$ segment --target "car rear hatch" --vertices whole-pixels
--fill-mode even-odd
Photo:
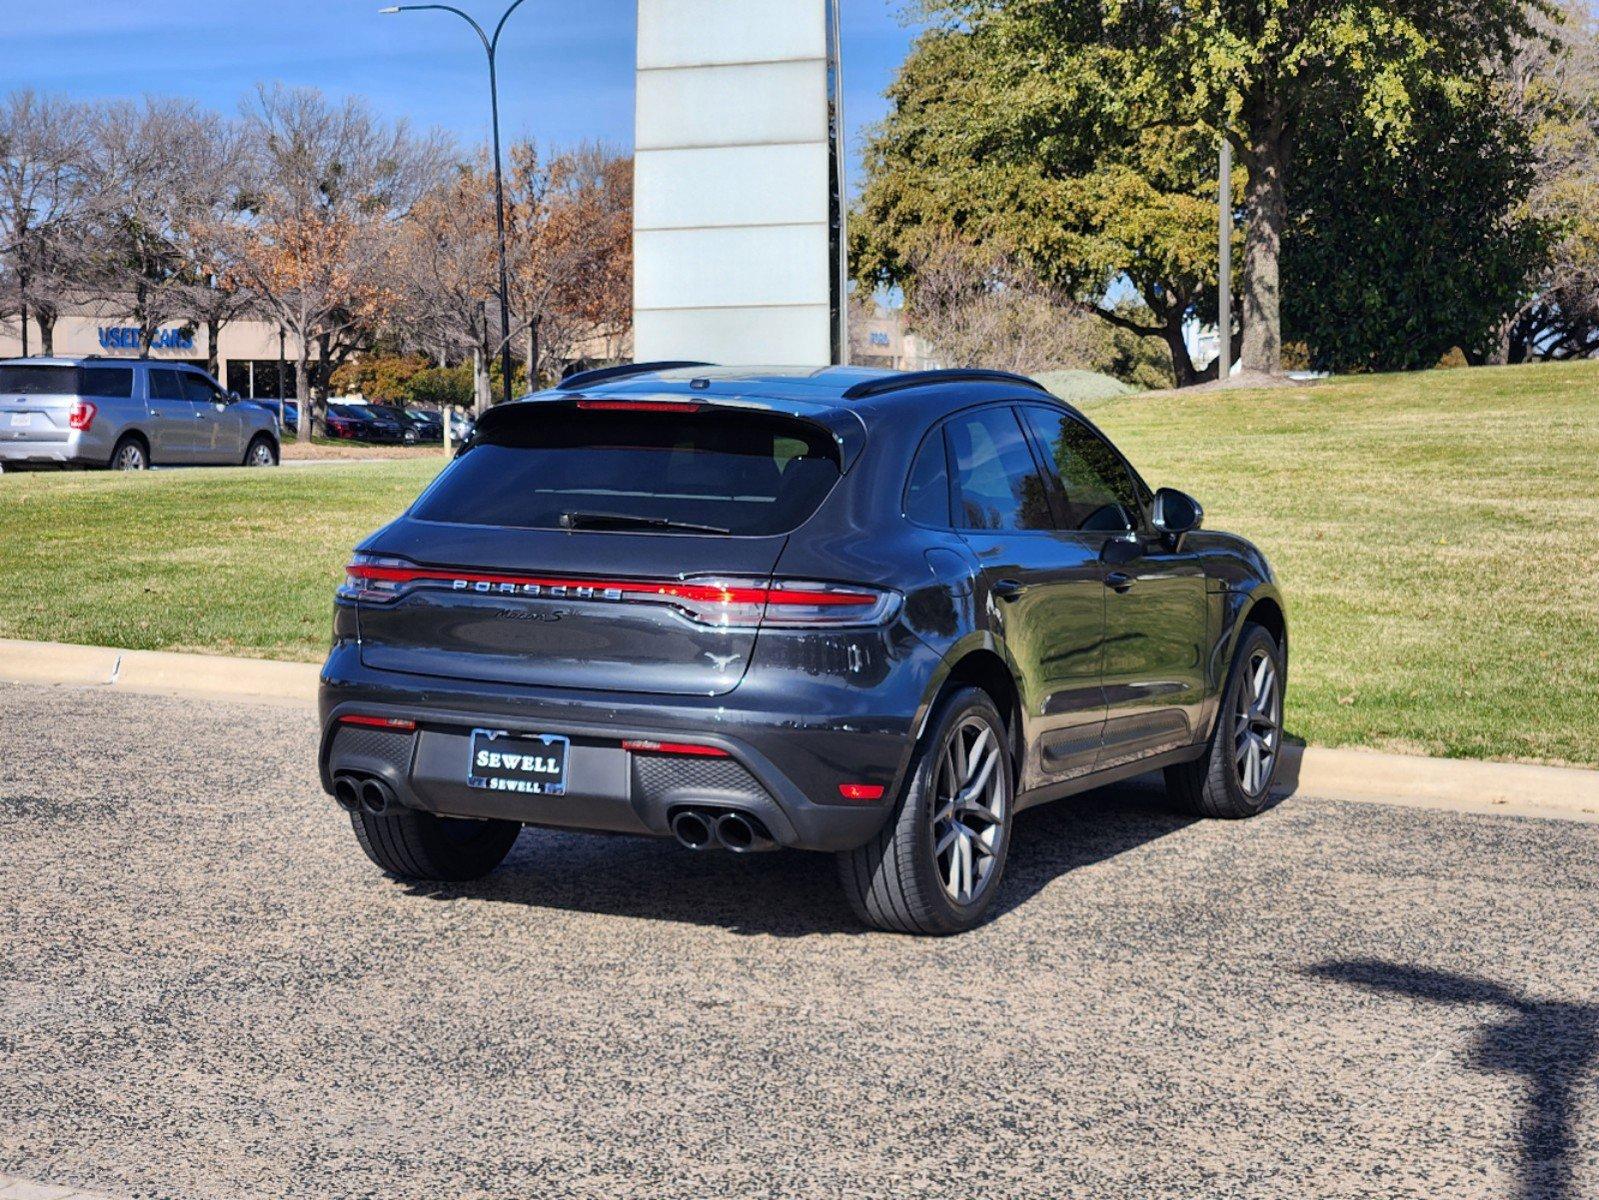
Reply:
[[[72,433],[71,421],[79,385],[78,368],[68,365],[30,364],[0,364],[0,443],[65,443]]]
[[[490,410],[470,446],[401,519],[368,541],[352,564],[343,595],[357,604],[362,662],[376,669],[507,684],[683,695],[718,695],[733,689],[745,673],[787,534],[812,514],[840,477],[839,446],[826,429],[790,416],[686,402],[532,401]],[[782,585],[778,604],[832,604],[824,588]]]

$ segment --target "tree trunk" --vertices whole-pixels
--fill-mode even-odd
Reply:
[[[212,317],[206,321],[208,348],[207,369],[214,379],[226,386],[226,382],[220,378],[220,370],[219,340],[222,322]]]
[[[1173,305],[1173,311],[1165,317],[1163,335],[1171,356],[1175,383],[1178,388],[1191,387],[1203,381],[1194,366],[1184,335],[1182,310]]]
[[[527,378],[529,391],[537,391],[539,387],[539,318],[535,316],[528,322]]]
[[[20,307],[21,337],[21,356],[25,358],[30,356],[29,329],[29,307],[24,301]]]
[[[1243,371],[1274,375],[1282,373],[1282,346],[1280,299],[1280,260],[1282,236],[1286,220],[1286,146],[1281,121],[1273,111],[1258,121],[1247,157],[1248,177],[1246,192],[1247,219],[1244,258],[1241,367]]]
[[[311,440],[314,415],[314,404],[310,396],[309,381],[309,349],[306,337],[300,336],[298,355],[295,364],[295,375],[296,395],[299,405],[299,418],[296,441],[301,444],[309,444]]]
[[[54,355],[54,328],[57,318],[55,311],[36,310],[36,319],[39,326],[42,354],[48,357]]]
[[[488,354],[482,346],[473,348],[474,416],[481,417],[491,405],[492,386],[487,366]]]

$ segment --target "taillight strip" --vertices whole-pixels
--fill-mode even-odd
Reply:
[[[340,724],[405,731],[415,731],[416,721],[406,719],[356,714],[340,716],[339,720]]]
[[[618,591],[634,595],[708,603],[786,605],[814,607],[858,607],[875,605],[882,599],[878,594],[741,586],[730,587],[656,580],[572,578],[430,568],[400,567],[353,563],[347,567],[347,574],[354,579],[392,583],[439,582],[589,590],[599,593]]]
[[[703,405],[689,402],[661,401],[600,400],[585,399],[577,401],[576,407],[581,410],[646,412],[653,413],[699,413]]]
[[[639,739],[631,739],[622,741],[622,749],[635,753],[648,753],[695,757],[731,757],[728,751],[717,747],[692,743],[667,742]]]

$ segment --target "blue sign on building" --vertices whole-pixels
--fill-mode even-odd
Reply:
[[[138,350],[140,346],[140,331],[138,327],[124,326],[120,327],[98,327],[98,337],[101,347],[106,350]],[[152,342],[151,349],[186,351],[193,351],[195,346],[194,330],[179,327],[158,330]]]

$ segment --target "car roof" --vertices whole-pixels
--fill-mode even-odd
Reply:
[[[975,370],[904,372],[852,366],[800,367],[738,367],[672,363],[613,368],[575,375],[556,387],[522,398],[527,401],[570,400],[580,397],[605,398],[692,397],[813,417],[842,410],[852,412],[865,423],[879,415],[901,415],[910,410],[931,417],[989,399],[1016,399],[1030,396],[1070,408],[1032,379],[1004,372]]]
[[[81,356],[40,356],[18,357],[0,360],[0,366],[43,366],[50,367],[101,366],[125,366],[130,367],[138,365],[157,366],[173,369],[201,372],[201,368],[186,362],[154,359],[146,357],[85,355]]]

